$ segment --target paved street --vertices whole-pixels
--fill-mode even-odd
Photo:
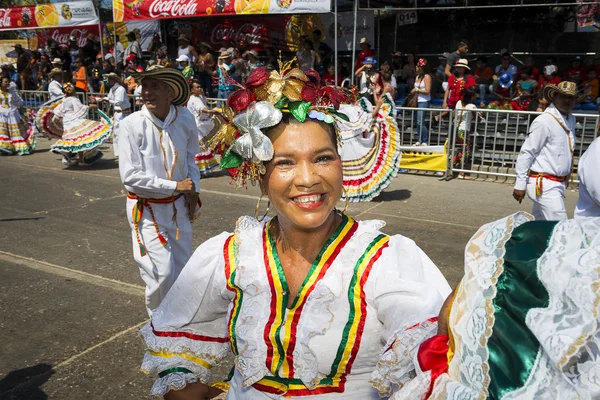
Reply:
[[[0,399],[107,399],[146,398],[152,380],[139,371],[143,350],[137,331],[147,318],[144,306],[142,282],[133,259],[130,232],[125,213],[125,197],[111,149],[106,147],[106,159],[91,168],[65,168],[60,162],[60,157],[48,152],[49,142],[40,138],[35,154],[22,157],[0,157],[2,176],[2,192],[0,196],[0,365]],[[358,219],[384,219],[387,223],[384,232],[392,234],[400,233],[413,239],[436,263],[453,286],[461,277],[464,244],[480,225],[518,210],[531,210],[530,201],[520,205],[511,198],[512,186],[507,184],[456,180],[441,183],[436,177],[400,174],[389,188],[374,202],[350,205],[349,214]],[[243,214],[253,215],[259,192],[257,188],[237,189],[229,185],[228,175],[221,174],[202,181],[201,196],[204,206],[202,216],[194,225],[195,245],[222,231],[233,229],[236,219]],[[572,214],[578,193],[568,190],[566,202]]]

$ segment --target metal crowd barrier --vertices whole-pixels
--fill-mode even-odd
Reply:
[[[517,157],[525,140],[531,124],[541,112],[483,109],[477,109],[472,119],[470,134],[466,138],[460,138],[454,112],[436,120],[443,110],[435,108],[423,109],[400,107],[396,110],[402,146],[414,146],[417,141],[416,112],[421,111],[425,112],[424,123],[429,131],[429,145],[444,145],[448,139],[448,159],[446,176],[451,177],[458,173],[468,174],[474,178],[492,178],[506,180],[516,177],[515,169]],[[600,115],[593,113],[574,113],[576,120],[576,142],[574,148],[574,172],[576,172],[579,158],[598,135],[598,125],[600,121]]]

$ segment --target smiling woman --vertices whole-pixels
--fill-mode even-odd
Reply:
[[[227,399],[265,399],[310,397],[314,399],[376,399],[390,395],[411,376],[418,343],[436,333],[435,319],[450,288],[438,269],[413,241],[400,235],[389,236],[381,232],[383,221],[357,221],[335,208],[342,195],[343,171],[338,148],[336,120],[347,118],[338,111],[340,104],[354,102],[352,93],[333,87],[320,87],[298,69],[287,70],[284,65],[283,73],[255,70],[248,79],[248,87],[232,94],[222,114],[221,128],[208,143],[223,152],[222,164],[241,186],[249,180],[259,183],[276,215],[271,219],[257,216],[240,218],[234,233],[224,233],[207,241],[198,248],[160,306],[153,312],[151,322],[140,331],[148,347],[141,369],[158,376],[151,392],[169,399],[211,398],[228,389]],[[232,352],[236,363],[227,382],[212,382],[210,368],[228,358]]]

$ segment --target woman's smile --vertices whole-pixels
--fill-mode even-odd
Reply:
[[[303,194],[292,197],[292,200],[296,206],[302,209],[309,210],[317,208],[321,206],[325,203],[326,199],[327,193],[311,193],[307,194]]]

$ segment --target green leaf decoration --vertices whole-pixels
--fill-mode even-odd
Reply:
[[[220,164],[220,168],[225,169],[236,168],[241,165],[243,161],[243,157],[240,155],[234,152],[229,149],[223,156],[221,159]]]
[[[134,5],[135,1],[129,3],[125,3],[126,6],[130,8]]]
[[[285,102],[286,104],[287,98],[284,96],[282,96],[280,100],[273,106],[276,108],[281,109],[285,107]]]
[[[290,102],[289,105],[289,109],[292,115],[300,122],[304,122],[306,118],[308,112],[311,105],[311,103],[306,101],[299,101],[295,102]]]
[[[350,121],[348,116],[344,114],[334,110],[333,110],[328,111],[332,114],[336,115],[339,118],[348,122]]]

